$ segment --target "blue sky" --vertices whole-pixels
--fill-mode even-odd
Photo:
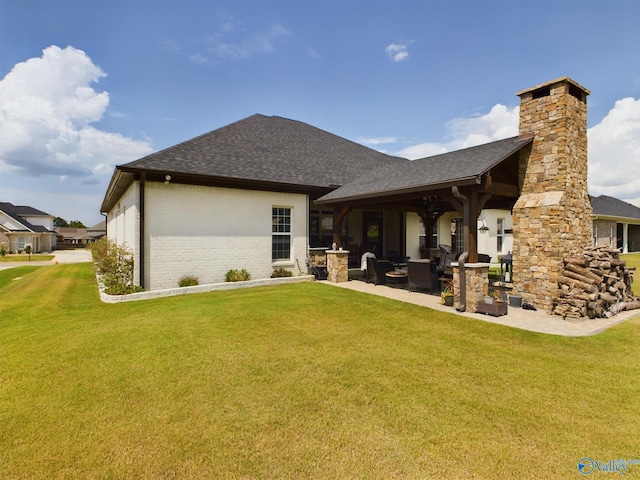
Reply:
[[[114,167],[257,113],[296,119],[388,153],[415,158],[517,135],[517,91],[566,75],[589,89],[590,193],[612,195],[640,206],[640,69],[640,0],[333,1],[65,0],[0,0],[0,201],[30,205],[62,218],[93,224],[103,219],[98,210]]]

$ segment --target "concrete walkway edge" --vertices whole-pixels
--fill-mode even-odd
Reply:
[[[331,283],[327,281],[321,281],[325,284],[360,292],[384,297],[478,320],[545,334],[574,337],[595,335],[623,322],[640,315],[640,310],[624,311],[610,318],[596,319],[587,319],[574,323],[542,311],[534,311],[517,308],[509,307],[508,314],[500,317],[494,317],[478,313],[458,312],[454,308],[442,305],[439,296],[420,292],[410,292],[405,289],[373,284],[358,280],[352,280],[342,283]]]

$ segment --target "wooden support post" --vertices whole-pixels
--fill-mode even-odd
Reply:
[[[342,228],[344,220],[347,215],[352,208],[346,205],[341,207],[335,207],[333,210],[333,243],[335,243],[337,248],[342,247]]]

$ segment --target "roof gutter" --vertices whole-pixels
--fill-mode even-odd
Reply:
[[[618,223],[627,223],[640,224],[640,218],[626,217],[603,214],[593,214],[592,217],[593,220],[606,220],[615,221]]]
[[[139,193],[140,219],[139,256],[139,283],[142,288],[144,288],[145,268],[144,269],[145,261],[145,221],[145,193],[146,173],[142,172],[140,176],[139,186],[140,184]]]
[[[458,186],[452,186],[452,194],[463,204],[463,219],[464,251],[458,259],[460,291],[460,302],[456,309],[458,312],[462,312],[466,311],[466,274],[465,263],[469,255],[470,246],[469,243],[470,208],[470,203],[468,197],[459,192]]]

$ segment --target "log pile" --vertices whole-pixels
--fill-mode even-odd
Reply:
[[[577,320],[584,317],[593,318],[608,318],[622,311],[640,308],[640,298],[634,297],[632,292],[633,274],[635,268],[626,267],[625,263],[619,256],[619,250],[608,247],[589,247],[584,250],[581,256],[564,258],[564,269],[559,278],[559,296],[554,300],[552,312],[568,320]]]

